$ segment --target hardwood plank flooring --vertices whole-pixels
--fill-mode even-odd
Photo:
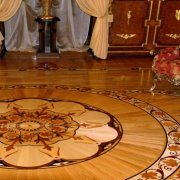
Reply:
[[[31,53],[23,53],[9,52],[2,61],[0,59],[0,79],[1,77],[0,85],[7,84],[54,84],[73,85],[77,85],[87,87],[97,88],[120,89],[144,89],[149,90],[152,85],[152,81],[153,73],[151,72],[151,68],[153,57],[145,57],[141,56],[137,57],[129,56],[122,56],[114,58],[109,58],[106,60],[95,59],[87,54],[86,52],[82,53],[74,52],[64,52],[57,57],[56,58],[45,56],[45,58],[39,58],[36,60],[32,59],[35,54]],[[158,89],[163,90],[174,90],[178,91],[179,87],[171,85],[169,82],[164,81],[158,84]]]
[[[0,144],[0,173],[2,176],[1,180],[19,180],[23,179],[30,180],[78,180],[82,179],[93,180],[155,179],[178,179],[180,175],[178,169],[179,163],[179,136],[180,108],[179,87],[171,85],[167,82],[163,81],[158,84],[157,90],[154,96],[149,92],[152,82],[153,73],[151,71],[152,57],[142,57],[122,56],[105,60],[95,59],[86,53],[68,52],[63,52],[57,57],[42,57],[35,60],[31,58],[36,54],[30,53],[22,53],[8,52],[4,59],[0,60],[0,117],[6,117],[6,124],[8,119],[8,126],[1,123],[0,130],[0,142],[5,142]],[[75,134],[69,140],[52,143],[47,138],[43,144],[42,137],[46,136],[39,133],[36,128],[44,127],[38,119],[34,116],[33,120],[30,119],[18,120],[17,115],[20,119],[26,117],[34,112],[41,112],[42,108],[50,118],[55,113],[65,114],[78,124],[78,130],[74,130]],[[16,114],[17,125],[13,125],[13,130],[16,135],[21,131],[19,146],[17,139],[8,139],[7,132],[1,128],[12,126],[11,118]],[[33,139],[25,141],[24,138],[29,132],[34,133],[34,138],[38,135],[42,142],[36,146]],[[55,158],[53,153],[57,151],[44,150],[48,145],[54,147],[60,147],[60,156]],[[114,122],[108,123],[105,120],[107,116],[114,117]],[[30,159],[36,157],[34,162],[41,165],[32,169],[33,164]],[[122,137],[114,135],[116,131],[122,133]],[[2,151],[10,146],[12,151]],[[75,126],[69,125],[70,133]],[[68,164],[61,165],[62,159]],[[104,132],[108,132],[107,141]],[[106,144],[106,148],[102,148],[102,143]],[[111,124],[117,125],[107,128]],[[98,147],[100,151],[94,152]],[[54,159],[58,160],[55,164]],[[6,143],[4,139],[9,140]],[[49,159],[53,160],[53,164]],[[70,121],[67,119],[66,123]]]

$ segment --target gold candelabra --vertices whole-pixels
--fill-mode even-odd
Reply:
[[[51,13],[52,13],[52,8],[53,0],[39,0],[42,6],[43,10],[43,14],[41,18],[44,19],[52,19],[53,17]]]

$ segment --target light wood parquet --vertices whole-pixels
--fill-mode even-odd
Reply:
[[[8,169],[0,168],[0,173],[2,176],[1,180],[11,180],[9,179],[19,180],[23,179],[30,180],[78,180],[83,179],[92,180],[122,180],[130,178],[139,173],[148,167],[160,157],[164,150],[166,143],[166,134],[160,124],[154,120],[154,117],[142,110],[144,107],[148,109],[148,104],[153,107],[157,107],[180,123],[180,97],[163,93],[153,95],[148,92],[152,84],[153,75],[151,68],[153,57],[135,56],[137,57],[128,56],[110,57],[106,60],[102,60],[94,58],[85,52],[81,53],[75,52],[63,52],[57,56],[51,56],[39,57],[37,60],[33,59],[35,53],[15,52],[8,52],[0,62],[0,97],[1,99],[42,98],[50,98],[65,99],[90,104],[96,107],[100,107],[104,110],[115,116],[121,123],[123,128],[123,136],[119,144],[108,152],[98,157],[85,162],[63,167],[39,169],[33,170],[28,169],[24,170],[20,169]],[[157,90],[169,92],[174,92],[179,94],[179,87],[172,85],[165,81],[161,81],[157,86]],[[117,99],[119,93],[115,93],[116,98],[112,98],[107,92],[119,91],[127,95],[126,99]],[[136,108],[127,97],[132,97],[141,102]],[[170,175],[168,179],[178,178],[178,171]],[[99,89],[103,95],[96,93],[91,93]],[[78,91],[76,87],[83,87],[85,90]],[[12,85],[18,85],[18,88],[11,88]],[[57,91],[52,86],[60,87]],[[37,85],[37,88],[32,88],[31,85]],[[74,86],[77,91],[71,90]],[[43,84],[45,88],[38,86]],[[21,85],[26,86],[26,88],[19,86]]]

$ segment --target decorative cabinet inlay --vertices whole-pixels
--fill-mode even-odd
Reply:
[[[180,10],[176,10],[175,16],[178,21],[180,21]]]
[[[128,39],[132,38],[136,36],[136,34],[117,34],[115,35],[124,39]]]
[[[180,38],[180,34],[167,34],[165,35],[171,38],[176,39]]]
[[[119,0],[111,0],[110,2],[109,13],[111,17],[109,33],[109,52],[122,52],[126,53],[131,52],[142,54],[142,53],[147,54],[151,51],[162,48],[169,47],[176,47],[180,45],[180,0]]]
[[[131,12],[132,14],[132,11],[128,11],[127,14],[127,24],[129,25],[130,24],[130,20],[132,16]]]

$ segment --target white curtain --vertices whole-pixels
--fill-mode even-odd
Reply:
[[[53,8],[53,12],[55,16],[59,17],[60,19],[59,25],[57,27],[57,44],[60,48],[63,51],[67,51],[71,50],[82,51],[87,48],[84,45],[88,35],[90,20],[90,16],[85,13],[80,9],[75,0],[61,0],[58,8],[56,7]]]
[[[36,0],[26,0],[28,1],[23,1],[19,9],[14,16],[4,23],[5,27],[5,46],[8,51],[27,51],[32,49],[32,47],[37,45],[38,43],[38,26],[36,22],[34,21],[35,19],[39,14],[40,13],[38,9],[39,9],[37,5],[36,4]]]
[[[80,9],[75,0],[56,0],[53,6],[52,11],[53,15],[59,17],[61,21],[57,23],[57,46],[62,50],[77,50],[81,51],[85,48],[84,44],[87,38],[88,34],[90,20],[90,16],[88,15]],[[38,24],[34,21],[36,17],[42,14],[42,10],[39,3],[39,0],[26,0],[22,2],[22,3],[18,11],[12,18],[5,22],[5,46],[8,51],[14,50],[12,51],[24,51],[31,50],[31,48],[38,45]]]
[[[94,53],[94,55],[103,59],[105,59],[107,58],[108,48],[108,29],[109,31],[108,22],[108,14],[109,0],[76,0],[81,9],[89,15],[97,17],[93,32],[91,39],[90,47],[91,47]]]

